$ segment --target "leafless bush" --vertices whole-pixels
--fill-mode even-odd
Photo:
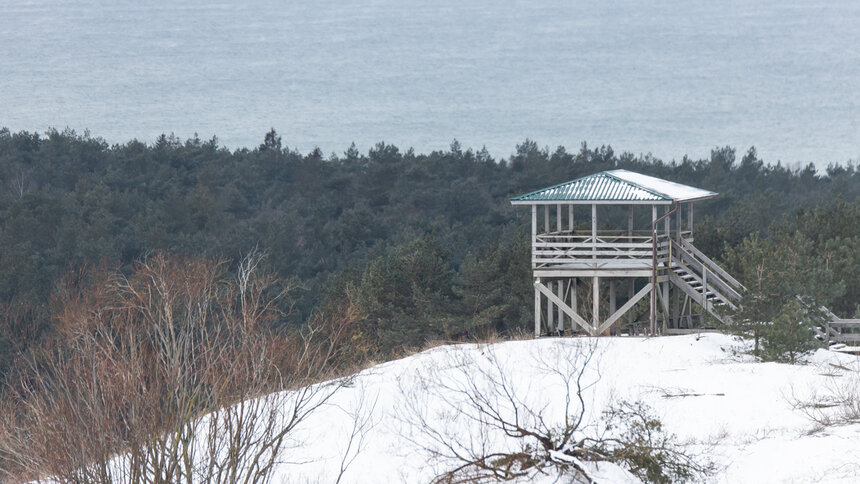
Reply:
[[[95,282],[83,288],[70,284],[58,295],[56,320],[61,339],[23,356],[18,375],[6,385],[6,406],[0,410],[0,453],[3,473],[12,481],[50,478],[62,482],[266,482],[289,442],[290,432],[331,397],[343,380],[314,384],[334,375],[333,363],[343,336],[358,313],[348,304],[337,314],[315,318],[307,327],[286,333],[271,330],[284,313],[278,304],[288,291],[259,269],[260,254],[253,254],[243,260],[232,277],[223,262],[203,259],[171,259],[159,254],[139,262],[129,277],[116,272],[97,273]]]
[[[792,406],[820,427],[860,423],[860,362],[856,362],[847,366],[840,364],[830,364],[825,374],[827,379],[822,389],[812,389],[808,395],[801,397],[793,390],[788,398]]]
[[[666,433],[644,404],[621,403],[603,413],[603,424],[586,423],[588,404],[583,394],[600,380],[595,364],[595,340],[582,339],[541,348],[541,354],[532,354],[529,362],[507,362],[500,358],[494,345],[481,347],[480,351],[454,350],[438,365],[418,371],[415,382],[400,382],[405,402],[396,415],[405,437],[429,455],[431,462],[445,469],[434,478],[436,483],[479,483],[531,478],[539,474],[568,474],[571,479],[592,482],[586,461],[614,461],[642,478],[654,482],[671,482],[702,477],[712,472],[713,466],[677,443],[673,435]],[[514,366],[527,364],[537,372],[534,379],[524,379],[511,371]],[[437,409],[427,402],[437,402]]]
[[[345,447],[342,452],[337,477],[335,481],[336,484],[340,483],[347,470],[352,464],[364,447],[366,443],[366,439],[370,431],[378,424],[379,419],[375,412],[378,399],[378,394],[371,400],[366,392],[362,390],[350,409],[342,409],[348,416],[352,422],[352,427],[350,428]]]

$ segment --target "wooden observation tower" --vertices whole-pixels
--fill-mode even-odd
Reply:
[[[736,308],[743,286],[693,245],[693,203],[714,197],[716,193],[625,170],[613,170],[598,173],[512,198],[513,205],[530,205],[532,217],[532,263],[535,292],[535,336],[568,332],[583,332],[590,335],[636,333],[647,323],[651,334],[687,332],[702,328],[705,312],[724,322],[729,322],[720,307]],[[650,295],[649,313],[641,323],[637,319],[637,302]],[[598,223],[600,213],[603,226]],[[585,222],[590,216],[590,226]]]

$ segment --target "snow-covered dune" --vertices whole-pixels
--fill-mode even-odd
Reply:
[[[860,424],[819,429],[792,405],[833,383],[833,365],[854,366],[857,358],[820,350],[803,365],[757,363],[737,352],[739,343],[726,335],[706,334],[655,338],[602,338],[598,339],[560,338],[504,342],[491,345],[454,345],[437,347],[410,357],[378,365],[359,373],[351,384],[338,392],[329,404],[309,418],[276,471],[274,482],[333,482],[341,468],[343,454],[353,459],[344,473],[342,483],[425,482],[454,463],[430,458],[426,438],[414,423],[415,403],[419,402],[426,421],[449,432],[456,428],[463,442],[485,439],[493,446],[512,445],[497,435],[478,436],[476,423],[460,416],[440,398],[440,392],[426,390],[427,380],[456,382],[481,372],[471,370],[494,360],[522,400],[546,407],[545,417],[562,421],[564,390],[552,368],[562,368],[580,354],[583,345],[591,345],[595,352],[584,379],[587,423],[594,425],[612,400],[643,400],[663,422],[665,429],[681,439],[713,444],[707,451],[722,468],[713,480],[717,482],[858,482],[860,478]],[[610,465],[596,470],[608,483],[625,477]],[[360,432],[352,432],[357,417],[371,426]]]

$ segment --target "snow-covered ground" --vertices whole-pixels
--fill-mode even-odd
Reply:
[[[666,430],[683,439],[710,445],[708,453],[722,469],[712,480],[725,483],[808,482],[860,482],[860,424],[819,429],[792,404],[824,391],[834,380],[835,366],[857,366],[857,357],[820,350],[803,365],[759,363],[739,354],[739,342],[726,335],[707,334],[653,338],[555,338],[504,342],[491,345],[457,345],[437,347],[403,359],[380,364],[359,373],[349,385],[338,392],[329,405],[312,415],[304,424],[296,442],[283,456],[286,461],[277,468],[274,482],[334,482],[345,453],[353,459],[343,476],[342,483],[426,482],[453,463],[431,459],[425,450],[429,445],[414,417],[417,402],[431,426],[449,433],[454,429],[464,445],[479,440],[477,425],[442,400],[443,392],[427,388],[427,381],[448,382],[454,387],[495,360],[518,397],[536,406],[546,405],[545,417],[561,422],[564,393],[559,376],[550,369],[561,368],[580,355],[583,344],[594,346],[594,355],[585,378],[586,423],[596,426],[602,411],[614,400],[643,400],[662,421]],[[623,473],[607,465],[599,467],[606,483],[625,479]],[[362,432],[351,432],[358,413],[373,426]],[[491,446],[512,445],[496,434],[485,437]],[[356,437],[346,453],[350,436]]]

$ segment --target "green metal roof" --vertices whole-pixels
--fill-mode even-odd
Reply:
[[[595,202],[610,203],[652,203],[663,204],[678,201],[687,201],[708,198],[718,195],[713,192],[625,170],[611,170],[597,173],[560,184],[511,198],[512,204],[553,203],[591,203]]]

